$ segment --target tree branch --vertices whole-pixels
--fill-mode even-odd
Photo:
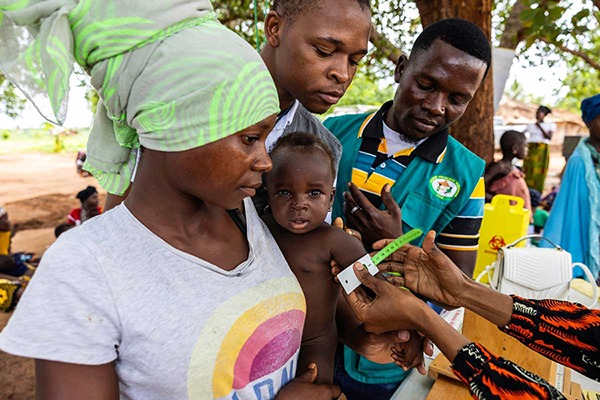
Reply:
[[[600,0],[593,0],[593,2],[598,9],[600,9]]]
[[[371,28],[370,39],[371,43],[379,50],[386,55],[387,59],[394,63],[396,65],[401,55],[405,54],[392,43],[382,34],[378,32],[373,24]]]
[[[554,46],[563,51],[579,57],[589,65],[600,72],[600,64],[594,60],[588,55],[580,51],[570,49],[561,43],[557,43],[543,37],[539,37],[538,40]],[[597,1],[599,0],[594,0]]]
[[[525,29],[519,16],[528,8],[521,0],[517,0],[510,12],[508,17],[505,22],[505,29],[500,40],[500,47],[515,50],[516,48],[523,39],[525,34]],[[596,1],[600,1],[600,0],[593,0]]]

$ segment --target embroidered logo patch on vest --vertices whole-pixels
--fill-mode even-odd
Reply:
[[[451,201],[458,196],[460,189],[460,184],[455,179],[443,176],[434,176],[429,183],[430,190],[434,193],[435,196],[443,200]]]

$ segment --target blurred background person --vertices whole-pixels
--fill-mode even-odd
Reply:
[[[502,194],[524,198],[524,208],[533,212],[531,202],[530,194],[523,171],[512,164],[515,159],[523,159],[527,156],[528,150],[527,139],[524,133],[513,130],[504,133],[500,141],[503,157],[500,161],[492,163],[487,169],[485,173],[486,202],[490,202],[493,197],[498,194]]]
[[[102,213],[102,209],[99,205],[99,200],[98,193],[95,187],[89,185],[87,188],[79,192],[76,197],[81,201],[81,207],[73,209],[68,215],[67,220],[71,225],[77,226],[91,218]]]
[[[550,157],[550,143],[552,136],[556,130],[556,124],[544,122],[546,116],[552,112],[551,109],[545,106],[540,106],[536,112],[536,122],[528,125],[525,132],[529,132],[528,155],[524,162],[523,168],[527,185],[543,194],[544,190],[545,181],[548,170]]]
[[[590,131],[590,137],[581,141],[568,162],[559,192],[554,202],[547,222],[545,227],[544,236],[571,253],[573,258],[573,262],[579,262],[588,266],[598,281],[600,253],[600,169],[599,165],[600,137],[600,94],[583,101],[581,106],[583,119]],[[576,266],[575,277],[584,277],[584,272]]]

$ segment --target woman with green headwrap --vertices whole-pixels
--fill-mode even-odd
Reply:
[[[261,182],[261,175],[272,167],[264,145],[279,110],[276,88],[258,54],[245,42],[216,21],[209,1],[173,0],[156,2],[136,0],[0,0],[0,68],[44,113],[43,92],[56,121],[63,122],[70,72],[74,59],[89,73],[102,101],[89,141],[86,167],[110,193],[121,194],[127,189],[133,172],[137,167],[136,183],[124,204],[66,233],[48,250],[8,326],[0,335],[0,350],[36,359],[37,396],[42,399],[280,399],[331,398],[339,395],[339,389],[312,384],[317,372],[314,367],[294,380],[306,309],[304,295],[267,228],[260,221],[250,199]],[[226,210],[243,206],[246,219],[234,219]]]

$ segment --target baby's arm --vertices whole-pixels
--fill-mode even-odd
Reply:
[[[343,231],[342,229],[332,227],[329,236],[329,240],[332,258],[334,260],[341,266],[342,270],[361,258],[367,253],[363,245],[359,240]]]
[[[330,275],[329,264],[332,258],[346,266],[357,260],[366,254],[366,250],[359,241],[338,228],[328,227],[324,235],[320,236],[315,242],[322,246],[329,249],[329,256],[322,267],[322,274],[313,275],[305,281],[305,276],[298,276],[307,300],[308,312],[303,337],[298,366],[299,371],[306,369],[310,363],[315,362],[318,367],[317,384],[331,384],[333,380],[334,357],[338,341],[335,315],[340,287]]]
[[[362,326],[362,322],[358,320],[344,299],[340,297],[336,317],[338,327],[340,327],[339,340],[352,349],[362,355],[366,355],[363,351],[367,349],[371,353],[372,349],[357,347],[362,346],[367,342],[364,335],[368,335]],[[401,367],[407,366],[407,368],[420,367],[419,372],[423,373],[424,369],[421,365],[423,361],[423,338],[419,336],[416,332],[412,332],[412,337],[410,341],[396,347],[397,356],[392,356],[392,342],[389,343],[389,360],[386,361],[385,346],[375,350],[375,353],[370,354],[372,358],[375,354],[377,359],[371,360],[380,363],[389,363],[391,359]],[[340,241],[332,248],[332,254],[342,270],[346,268],[363,256],[367,252],[360,242],[355,238],[340,230],[338,230],[344,234],[336,239]],[[378,279],[385,279],[381,274],[377,274]]]

